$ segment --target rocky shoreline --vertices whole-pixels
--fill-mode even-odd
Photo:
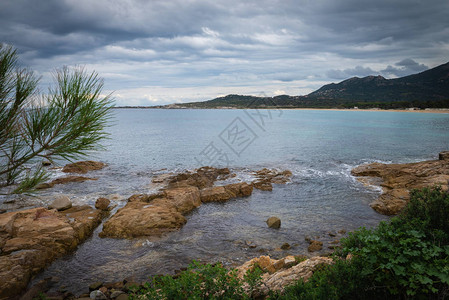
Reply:
[[[47,207],[41,207],[0,213],[0,283],[0,299],[18,298],[34,275],[40,272],[54,260],[75,250],[77,246],[92,234],[94,230],[110,212],[109,199],[99,198],[94,208],[87,206],[73,206],[68,197],[62,195],[55,198],[52,204]],[[137,194],[130,197],[125,205],[104,223],[103,231],[99,233],[101,237],[128,238],[157,236],[178,229],[187,222],[184,216],[203,203],[227,201],[231,199],[250,196],[254,187],[266,191],[272,190],[272,184],[287,183],[292,174],[290,171],[280,171],[265,169],[254,172],[255,180],[251,183],[242,182],[222,185],[216,185],[218,182],[235,176],[227,168],[221,169],[203,167],[194,171],[177,174],[166,174],[153,178],[153,183],[160,185],[160,192],[153,194]],[[62,172],[82,174],[103,168],[105,164],[88,161],[67,165]],[[96,180],[93,178],[70,175],[42,184],[39,188],[51,188],[55,185],[73,181]],[[36,292],[51,284],[51,279],[38,284],[27,292],[28,297],[37,296]],[[61,295],[56,298],[66,297]]]
[[[439,154],[439,159],[435,160],[401,164],[390,164],[374,163],[362,165],[355,168],[351,171],[352,175],[357,176],[360,181],[367,185],[380,185],[382,188],[382,193],[377,200],[371,203],[370,206],[379,213],[386,215],[396,215],[405,207],[410,198],[410,190],[417,189],[426,187],[439,186],[446,192],[449,188],[449,151],[444,151]]]
[[[159,192],[151,194],[135,194],[128,198],[125,205],[103,223],[103,228],[98,236],[121,239],[147,238],[156,237],[181,228],[187,221],[185,216],[204,203],[219,202],[250,196],[254,188],[270,192],[275,184],[284,184],[290,181],[292,174],[289,170],[283,171],[264,169],[252,173],[255,179],[251,182],[227,183],[236,175],[226,168],[203,167],[192,171],[176,174],[168,173],[153,177],[151,182],[159,187]],[[111,209],[109,199],[99,198],[94,208],[87,206],[72,206],[68,199],[57,199],[49,206],[9,212],[0,214],[0,299],[18,298],[25,289],[32,278],[57,258],[68,254],[87,238],[109,213]],[[376,163],[358,166],[352,170],[352,174],[365,184],[376,184],[382,187],[384,193],[370,206],[381,214],[391,215],[397,214],[408,203],[410,189],[439,185],[447,191],[449,183],[449,152],[441,152],[438,160],[406,164],[384,164]],[[301,278],[306,280],[318,265],[333,263],[331,258],[315,256],[310,258],[290,256],[277,260],[264,255],[237,267],[239,274],[247,270],[256,262],[264,271],[261,289],[257,292],[263,296],[270,290],[281,290],[284,286]],[[131,285],[142,284],[125,280],[117,283],[96,283],[89,287],[90,293],[81,296],[99,299],[125,299]],[[93,162],[81,162],[66,167],[64,172],[82,174],[103,168],[105,164]],[[55,284],[50,278],[37,284],[22,295],[26,299],[31,299]],[[38,188],[51,188],[56,184],[74,181],[95,180],[95,178],[73,175],[69,175],[42,185]],[[314,252],[323,249],[323,242],[310,238],[305,238],[309,244],[308,252]],[[275,229],[281,227],[281,221],[273,216],[267,220],[267,227]],[[49,295],[54,299],[74,299],[73,295],[62,290],[54,295]],[[332,250],[340,245],[337,238],[328,248]],[[282,245],[282,249],[289,249],[290,245]],[[346,232],[342,230],[338,233],[343,236]],[[337,235],[329,233],[330,238]]]

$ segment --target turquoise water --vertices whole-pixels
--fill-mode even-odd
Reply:
[[[229,265],[239,264],[250,258],[264,254],[280,257],[289,254],[307,254],[305,236],[317,237],[326,243],[322,253],[328,251],[328,243],[335,239],[327,233],[342,230],[352,230],[361,226],[374,226],[385,217],[374,212],[368,205],[379,195],[379,189],[364,186],[350,175],[350,170],[357,165],[376,161],[396,163],[435,159],[440,151],[449,150],[449,114],[428,114],[396,112],[332,111],[306,110],[261,111],[227,110],[176,110],[116,109],[114,125],[110,128],[111,137],[105,144],[107,151],[96,154],[91,158],[107,162],[108,168],[92,173],[99,181],[70,184],[42,192],[38,195],[44,203],[55,193],[67,193],[76,204],[88,203],[92,205],[99,196],[108,196],[119,207],[126,203],[126,198],[135,193],[152,193],[151,179],[155,174],[196,168],[203,165],[230,166],[240,180],[251,180],[250,171],[265,167],[291,170],[293,174],[292,182],[286,185],[275,185],[272,192],[255,191],[249,198],[233,200],[223,204],[205,204],[187,216],[188,222],[180,231],[172,233],[158,240],[127,240],[99,239],[100,226],[88,241],[81,245],[75,253],[57,261],[35,280],[55,275],[74,293],[86,292],[87,286],[94,281],[117,281],[129,276],[141,281],[150,275],[168,273],[185,266],[193,259],[209,262],[221,261]],[[273,215],[282,218],[281,230],[268,230],[264,220]],[[279,251],[279,247],[286,242],[293,246],[290,251]],[[249,249],[247,242],[258,246]]]

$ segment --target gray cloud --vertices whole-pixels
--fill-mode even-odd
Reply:
[[[123,96],[119,104],[143,102],[160,103],[208,99],[227,91],[234,93],[265,92],[269,95],[284,91],[290,94],[305,94],[332,80],[380,74],[389,77],[409,75],[446,62],[449,52],[449,2],[444,0],[424,1],[417,0],[377,1],[346,0],[342,1],[324,0],[309,1],[275,0],[246,1],[228,0],[224,1],[142,0],[50,0],[44,1],[22,0],[1,0],[0,5],[0,41],[15,45],[21,54],[21,61],[43,74],[43,82],[49,82],[48,75],[54,67],[79,64],[98,71],[106,80],[106,87]]]

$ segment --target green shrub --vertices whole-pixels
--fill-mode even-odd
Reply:
[[[250,298],[243,288],[243,283],[247,283],[251,293],[260,283],[260,278],[262,271],[256,267],[251,271],[247,273],[243,281],[238,278],[235,270],[229,271],[220,264],[211,265],[209,264],[204,265],[194,261],[187,270],[182,272],[175,279],[172,275],[153,277],[151,283],[146,283],[142,288],[134,290],[129,299],[246,299]]]

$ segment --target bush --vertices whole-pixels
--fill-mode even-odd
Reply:
[[[142,287],[134,290],[129,299],[249,299],[250,297],[243,287],[246,282],[246,287],[250,294],[260,283],[261,270],[257,267],[247,273],[243,281],[238,278],[235,270],[229,271],[220,264],[211,265],[209,264],[204,265],[194,261],[187,270],[180,273],[176,278],[172,276],[159,276],[152,278],[152,281],[147,283]]]

